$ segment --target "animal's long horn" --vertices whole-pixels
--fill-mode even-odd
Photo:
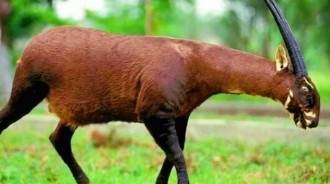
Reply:
[[[308,75],[304,60],[299,46],[293,34],[287,21],[278,5],[275,1],[276,0],[265,0],[265,1],[273,16],[279,28],[289,53],[293,66],[295,74],[297,77],[306,76]]]

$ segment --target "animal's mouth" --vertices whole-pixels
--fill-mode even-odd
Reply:
[[[309,128],[313,128],[317,127],[318,124],[318,120],[317,122],[313,117],[313,119],[310,117],[306,116],[304,112],[302,111],[303,112],[296,113],[294,114],[294,118],[293,118],[295,123],[297,127],[304,129]]]
[[[303,114],[301,113],[295,113],[294,116],[294,121],[297,127],[304,129],[308,128],[307,127],[306,122],[303,117]]]

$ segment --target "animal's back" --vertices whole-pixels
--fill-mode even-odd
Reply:
[[[162,80],[157,81],[153,79],[160,76],[164,71],[168,77],[179,81],[184,69],[184,64],[178,61],[182,60],[182,55],[178,54],[177,49],[171,42],[169,45],[169,39],[164,39],[148,37],[128,36],[114,35],[92,29],[69,27],[60,27],[45,32],[39,35],[32,40],[27,47],[23,55],[19,64],[25,71],[27,67],[35,74],[40,75],[42,80],[46,82],[50,88],[47,98],[49,102],[49,109],[56,114],[62,119],[74,124],[82,124],[104,122],[113,120],[132,121],[138,121],[137,103],[142,83],[147,88],[160,84],[156,84]]]

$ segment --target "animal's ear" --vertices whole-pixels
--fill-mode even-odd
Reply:
[[[275,59],[276,63],[276,68],[277,72],[284,71],[289,71],[293,72],[291,61],[290,61],[286,51],[284,47],[281,45],[277,48],[276,53]]]

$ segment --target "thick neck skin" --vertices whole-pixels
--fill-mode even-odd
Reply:
[[[256,95],[273,99],[274,100],[281,101],[283,105],[288,97],[289,89],[293,86],[294,80],[294,75],[288,71],[277,72],[276,69],[275,63],[267,59],[254,55],[236,50],[218,46],[208,46],[203,52],[203,56],[200,58],[204,61],[203,64],[208,63],[204,66],[205,74],[205,81],[212,90],[214,94],[218,93],[241,94]]]

